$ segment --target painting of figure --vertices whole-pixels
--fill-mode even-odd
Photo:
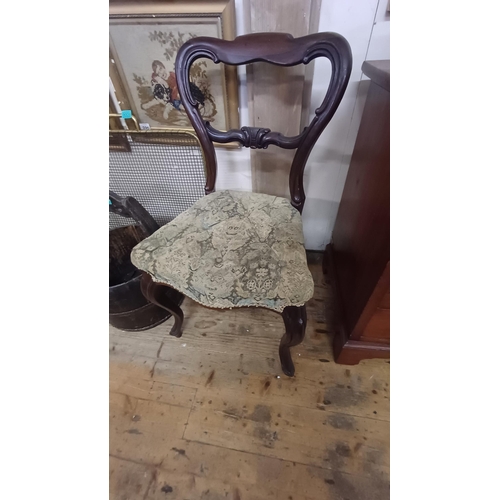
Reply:
[[[151,128],[172,127],[191,127],[178,90],[175,69],[175,60],[178,49],[186,41],[196,36],[220,36],[220,26],[212,21],[208,22],[178,19],[174,20],[166,18],[161,20],[141,19],[117,19],[110,22],[110,48],[112,63],[116,65],[127,100],[127,104],[140,123],[147,123]],[[227,103],[223,68],[206,59],[199,59],[192,65],[190,75],[190,88],[192,96],[198,103],[198,107],[203,119],[219,130],[227,130]]]

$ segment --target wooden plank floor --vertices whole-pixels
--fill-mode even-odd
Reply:
[[[258,500],[262,499],[285,500],[376,500],[389,498],[389,363],[384,360],[365,361],[356,366],[334,364],[325,322],[329,291],[323,280],[320,263],[310,263],[316,284],[315,297],[307,304],[308,323],[305,342],[292,349],[296,370],[295,378],[284,377],[280,369],[278,347],[284,328],[280,315],[264,309],[209,310],[186,298],[183,306],[185,317],[183,337],[177,339],[168,335],[172,320],[145,332],[123,332],[110,327],[110,498],[118,500]]]

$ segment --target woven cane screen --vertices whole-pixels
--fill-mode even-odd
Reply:
[[[187,134],[175,134],[159,132],[149,132],[145,134],[110,133],[109,164],[109,189],[122,196],[131,196],[137,199],[160,225],[164,225],[188,208],[204,195],[205,177],[205,170],[202,152],[197,139]],[[131,219],[122,217],[110,212],[109,217],[110,229],[136,223]]]

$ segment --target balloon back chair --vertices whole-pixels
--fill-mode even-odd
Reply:
[[[301,215],[305,200],[303,174],[307,159],[318,138],[338,108],[348,83],[352,65],[351,47],[342,36],[334,33],[318,33],[298,38],[282,33],[258,33],[241,36],[229,41],[208,37],[192,38],[179,49],[176,61],[177,84],[184,108],[200,140],[207,165],[205,196],[184,212],[137,245],[132,252],[132,263],[143,272],[141,290],[148,300],[168,310],[176,320],[169,334],[180,338],[184,312],[161,292],[163,286],[172,287],[202,305],[212,308],[261,307],[281,313],[286,328],[279,349],[282,370],[286,375],[293,376],[295,371],[289,348],[303,342],[306,326],[306,302],[313,296],[314,282],[306,262]],[[260,61],[282,66],[306,64],[321,55],[331,61],[332,74],[326,95],[310,124],[298,136],[288,137],[265,128],[249,127],[223,132],[204,122],[198,110],[198,103],[191,93],[189,74],[191,65],[200,57],[230,65],[242,65]],[[269,145],[296,150],[289,176],[290,200],[265,194],[231,191],[215,192],[217,165],[213,143],[229,143],[236,141],[245,147],[266,149]]]

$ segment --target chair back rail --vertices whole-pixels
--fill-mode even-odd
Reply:
[[[186,112],[198,136],[205,155],[207,167],[206,195],[214,191],[217,171],[217,163],[213,142],[220,143],[239,142],[242,146],[257,149],[266,149],[270,144],[286,149],[296,149],[289,176],[291,204],[301,212],[306,198],[303,186],[303,175],[306,163],[310,153],[320,135],[332,118],[341,101],[347,86],[352,66],[352,58],[350,46],[344,37],[335,33],[318,33],[296,38],[286,33],[255,33],[238,37],[231,41],[208,37],[197,37],[185,42],[178,52],[176,62],[176,73],[179,92]],[[318,57],[325,57],[331,61],[332,71],[329,86],[321,106],[315,110],[315,116],[309,125],[297,136],[288,137],[266,128],[254,127],[243,127],[239,130],[219,131],[203,120],[198,110],[198,104],[191,94],[189,82],[189,71],[193,62],[200,58],[207,58],[216,63],[222,63],[230,65],[244,65],[256,62],[264,62],[281,66],[294,66],[300,64],[306,64]]]

